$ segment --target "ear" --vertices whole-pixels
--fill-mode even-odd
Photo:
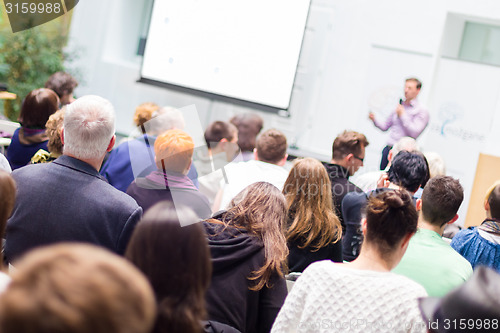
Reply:
[[[222,150],[224,150],[228,141],[226,138],[223,138],[218,142],[217,147],[220,148]]]
[[[388,154],[387,159],[388,161],[392,161],[393,154],[393,150],[391,149]]]
[[[64,128],[61,128],[60,135],[61,142],[64,146]]]
[[[448,222],[447,223],[447,224],[451,224],[455,222],[456,220],[457,222],[458,217],[459,217],[457,213],[453,218],[451,218],[453,219]]]
[[[490,209],[490,205],[487,199],[486,201],[485,199],[484,204],[484,208],[486,211],[490,211],[491,207]]]
[[[354,155],[351,153],[347,155],[344,157],[344,159],[347,163],[348,162],[352,161],[354,159]]]
[[[411,239],[415,234],[416,233],[409,233],[411,234],[407,234],[403,239],[402,245],[401,245],[405,252],[408,246]]]
[[[109,143],[106,151],[109,152],[112,150],[115,144],[116,140],[116,136],[114,134]]]
[[[192,158],[189,162],[188,166],[186,168],[183,173],[183,174],[187,175],[191,167],[192,163]]]
[[[422,201],[421,199],[417,199],[416,204],[416,209],[417,211],[421,211],[422,207]]]
[[[364,237],[366,234],[367,226],[367,222],[366,218],[362,218],[361,221],[361,227],[363,235]]]
[[[276,164],[279,166],[284,166],[286,163],[288,157],[288,153],[287,155],[286,153],[282,160],[281,160]]]

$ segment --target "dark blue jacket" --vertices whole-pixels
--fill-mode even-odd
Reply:
[[[133,230],[142,215],[142,208],[129,196],[117,190],[107,183],[92,166],[78,159],[63,155],[52,163],[28,165],[13,172],[12,175],[17,185],[17,196],[15,206],[7,225],[5,250],[6,258],[10,262],[34,247],[67,241],[84,242],[101,246],[119,254],[123,254]]]

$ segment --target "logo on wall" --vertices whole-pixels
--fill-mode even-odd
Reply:
[[[452,138],[459,139],[466,142],[477,141],[485,141],[485,134],[473,131],[468,128],[464,128],[461,121],[464,117],[465,111],[460,105],[454,102],[447,102],[440,105],[437,115],[438,121],[432,122],[429,127],[431,132],[433,132],[443,137],[451,139]]]
[[[24,0],[4,0],[4,7],[10,22],[11,28],[13,33],[19,32],[25,30],[41,25],[57,18],[65,14],[74,8],[78,4],[79,0],[36,0],[32,1]]]
[[[442,123],[441,124],[440,134],[443,136],[446,136],[445,132],[445,128],[449,125],[458,120],[463,118],[464,111],[458,104],[451,102],[442,104],[439,110],[438,116]]]

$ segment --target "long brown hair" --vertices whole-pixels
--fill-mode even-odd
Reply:
[[[3,239],[4,237],[7,221],[11,214],[14,207],[16,194],[16,185],[14,180],[8,172],[0,170],[0,196],[2,204],[0,206],[0,235]],[[0,252],[0,270],[3,270],[3,254],[4,253]]]
[[[296,161],[291,170],[284,186],[283,192],[287,201],[288,216],[289,220],[287,234],[287,241],[292,241],[294,240],[299,242],[299,248],[312,247],[314,251],[340,240],[342,234],[340,222],[333,209],[331,187],[331,183],[325,168],[318,160],[311,158],[307,158]]]
[[[146,275],[154,290],[158,306],[158,315],[153,333],[167,332],[176,333],[187,333],[202,332],[200,321],[205,319],[206,315],[205,304],[205,293],[210,282],[211,272],[210,254],[205,233],[196,216],[191,210],[185,207],[175,207],[171,202],[163,201],[150,208],[138,224],[132,236],[125,255],[134,264]],[[180,221],[193,224],[181,226]]]
[[[254,281],[255,285],[250,287],[250,290],[261,290],[264,286],[272,287],[270,280],[275,272],[282,278],[286,269],[286,261],[288,254],[288,250],[284,233],[284,224],[286,213],[286,202],[284,197],[274,185],[266,182],[257,182],[249,186],[239,193],[231,202],[225,218],[223,222],[227,225],[244,228],[250,233],[256,235],[263,242],[266,261],[261,268],[253,272],[249,280]]]

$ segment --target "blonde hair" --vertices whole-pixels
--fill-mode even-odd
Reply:
[[[318,160],[311,158],[296,160],[284,185],[283,193],[287,201],[288,216],[289,220],[287,234],[287,241],[298,240],[300,248],[312,247],[314,251],[340,240],[342,234],[342,230],[339,218],[335,214],[332,202],[331,183],[325,168]]]
[[[0,297],[0,332],[5,333],[15,333],[19,332],[30,333],[89,333],[148,333],[154,322],[156,311],[154,294],[147,280],[133,265],[122,258],[103,249],[90,245],[65,243],[38,249],[29,253],[18,262],[12,276],[12,280],[5,292]]]
[[[4,170],[0,170],[0,196],[1,200],[0,211],[0,237],[4,239],[7,221],[12,212],[15,204],[16,194],[16,184],[14,180],[10,174]],[[3,255],[3,250],[0,254],[0,270],[4,270]]]
[[[137,127],[141,126],[146,122],[153,118],[155,111],[157,111],[161,108],[156,104],[151,102],[145,102],[147,103],[143,103],[136,107],[135,112],[133,119],[134,122]]]
[[[54,153],[61,155],[63,151],[63,144],[60,137],[61,131],[63,127],[64,119],[65,107],[62,108],[50,116],[46,124],[46,133],[49,139],[47,144],[49,152]]]

